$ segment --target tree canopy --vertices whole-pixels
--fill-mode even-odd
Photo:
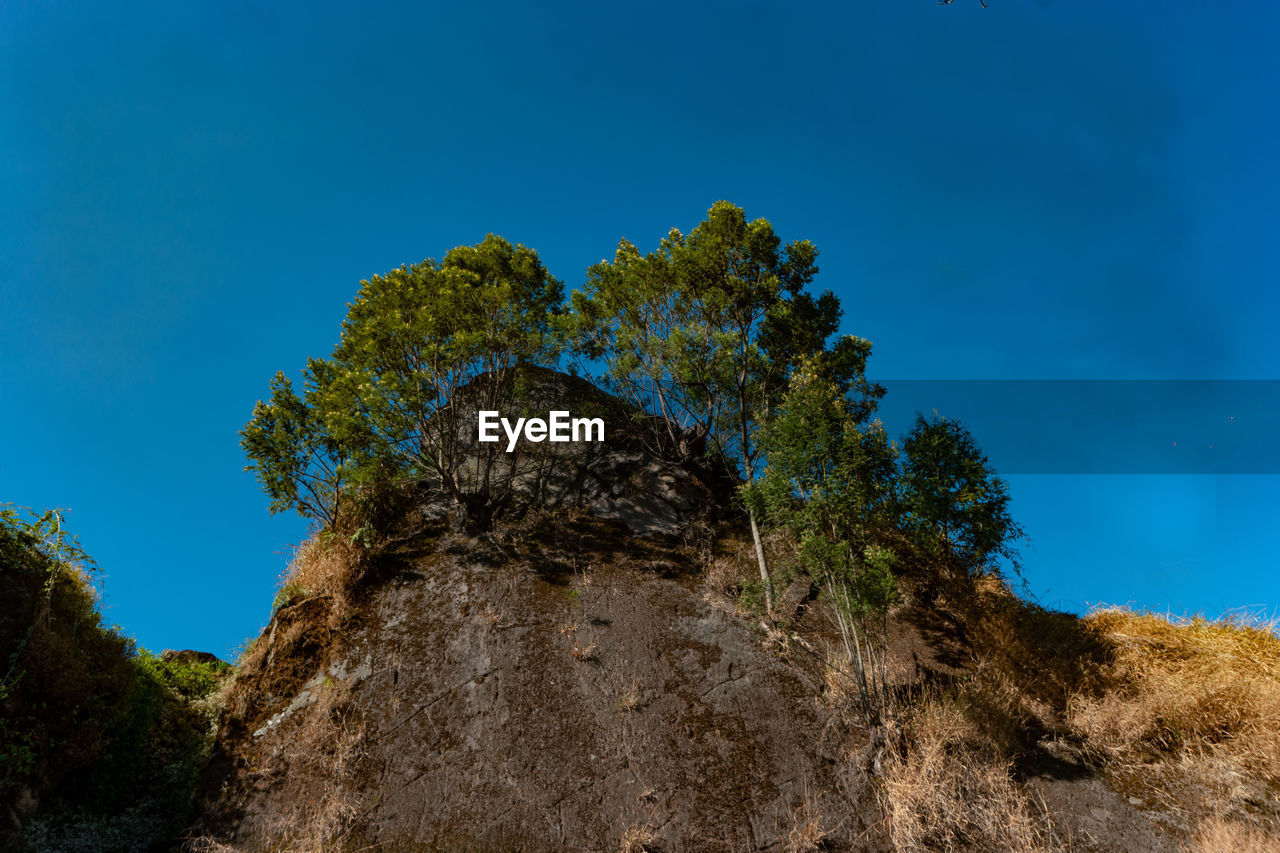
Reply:
[[[970,574],[992,568],[1000,556],[1017,562],[1011,543],[1022,536],[1022,528],[1011,518],[1007,488],[964,425],[955,420],[917,415],[913,428],[904,438],[901,495],[905,527],[925,553],[946,566]]]
[[[688,236],[673,228],[653,252],[643,256],[631,241],[620,241],[613,261],[604,261],[588,269],[586,287],[572,294],[573,324],[579,353],[605,364],[605,378],[612,388],[639,405],[661,414],[672,441],[694,449],[707,442],[715,455],[740,469],[747,482],[754,481],[760,462],[757,428],[784,391],[791,371],[805,358],[818,359],[827,376],[847,389],[854,384],[875,396],[863,373],[868,350],[855,338],[841,338],[828,347],[842,314],[838,299],[828,290],[816,298],[805,289],[818,273],[816,246],[804,239],[784,244],[766,219],[748,220],[742,208],[720,200]],[[772,608],[772,593],[766,558],[753,511],[750,518],[767,607]]]
[[[276,512],[292,508],[332,529],[346,518],[353,494],[386,481],[423,480],[453,499],[471,521],[483,527],[509,498],[521,461],[499,444],[477,442],[477,412],[516,408],[521,366],[556,367],[567,350],[601,374],[601,382],[654,418],[663,445],[694,459],[707,453],[741,474],[767,610],[772,610],[772,578],[759,528],[760,520],[793,536],[801,565],[824,584],[840,586],[850,614],[884,607],[892,590],[891,566],[907,558],[968,573],[992,569],[1022,532],[1009,516],[1007,490],[963,424],[921,417],[898,445],[873,418],[884,390],[865,376],[872,345],[862,337],[836,335],[843,311],[834,293],[809,291],[818,273],[818,249],[805,239],[784,243],[766,219],[748,219],[741,207],[721,201],[686,235],[673,228],[647,255],[624,238],[611,259],[592,266],[566,306],[562,283],[549,273],[534,250],[491,234],[480,242],[361,282],[330,358],[308,360],[300,395],[281,373],[241,434],[243,447]]]
[[[364,280],[343,324],[341,338],[330,359],[309,361],[307,394],[299,399],[282,376],[273,381],[271,401],[260,404],[242,434],[243,447],[277,511],[292,507],[332,525],[343,479],[365,484],[390,477],[430,479],[471,514],[483,517],[502,497],[508,481],[494,476],[498,450],[492,446],[476,447],[469,425],[478,409],[501,409],[513,392],[514,371],[522,364],[554,365],[561,350],[561,335],[553,320],[563,305],[562,284],[548,273],[534,250],[490,234],[479,244],[451,249],[439,263],[431,259]],[[464,388],[469,405],[460,405]]]

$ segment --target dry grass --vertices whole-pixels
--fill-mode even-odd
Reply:
[[[956,602],[955,609],[968,626],[973,655],[1018,685],[1025,698],[1060,712],[1072,696],[1099,690],[1103,683],[1103,672],[1113,656],[1112,644],[1097,626],[1073,614],[1048,610],[1016,596],[1002,579],[988,575],[962,581],[962,586],[949,592]]]
[[[240,658],[235,678],[228,680],[223,697],[227,706],[223,721],[234,720],[252,732],[280,705],[273,697],[295,695],[327,652],[328,640],[354,606],[353,596],[366,564],[362,550],[337,536],[326,543],[314,536],[299,546],[281,581],[281,590],[290,592],[289,601],[280,601],[266,631],[246,648]],[[268,784],[272,773],[287,772],[299,796],[271,815],[271,825],[262,830],[273,842],[264,849],[281,853],[317,853],[341,848],[343,838],[367,805],[358,798],[368,757],[363,713],[351,702],[346,686],[328,679],[313,691],[315,702],[290,714],[273,736],[287,741],[285,765],[275,766],[276,757],[249,771],[250,784]],[[222,851],[214,839],[200,839],[201,850]]]
[[[649,850],[655,839],[654,833],[647,823],[633,823],[626,828],[621,837],[619,847],[619,853],[644,853]]]
[[[598,654],[599,650],[597,644],[593,642],[587,644],[575,643],[570,650],[572,656],[580,662],[595,662],[599,659]]]
[[[639,710],[643,703],[643,696],[639,677],[635,676],[629,681],[623,683],[618,692],[617,707],[624,712],[633,712]]]
[[[1010,775],[1008,734],[1016,703],[1007,690],[994,691],[971,688],[957,696],[927,698],[911,716],[905,756],[888,762],[880,791],[894,847],[899,851],[952,850],[1015,851],[1022,853],[1063,849],[1048,819]],[[1007,706],[995,719],[986,716],[990,708]]]
[[[188,839],[182,846],[183,853],[243,853],[238,849],[209,836],[205,835],[196,838]]]
[[[843,713],[853,708],[858,699],[858,693],[855,680],[848,671],[849,663],[845,651],[834,643],[826,643],[823,652],[823,686],[822,701],[834,710]]]
[[[494,628],[503,627],[503,623],[506,618],[505,614],[500,610],[491,602],[487,601],[481,611],[481,616],[487,625]]]
[[[704,554],[701,562],[704,568],[703,574],[704,596],[709,602],[728,609],[733,609],[743,585],[759,578],[753,540],[746,530],[727,530],[721,534]]]
[[[322,595],[332,598],[334,613],[345,612],[350,603],[350,595],[364,568],[364,557],[361,549],[340,536],[324,537],[318,534],[309,538],[296,548],[292,560],[280,579],[280,591],[291,591],[293,599]]]
[[[824,821],[818,796],[807,787],[804,799],[793,815],[792,826],[788,833],[785,847],[786,853],[813,853],[822,849],[822,844],[830,833],[824,826]]]
[[[340,848],[346,834],[365,808],[358,795],[359,784],[368,759],[364,715],[352,706],[343,687],[325,684],[320,690],[316,704],[307,710],[296,730],[291,733],[290,754],[298,757],[289,769],[290,775],[305,778],[305,796],[299,796],[285,813],[277,815],[279,829],[273,849],[282,853],[319,853]]]
[[[1067,724],[1120,790],[1134,794],[1188,826],[1199,826],[1194,843],[1197,850],[1217,849],[1213,844],[1233,845],[1236,835],[1245,846],[1224,849],[1280,849],[1280,805],[1275,794],[1280,790],[1280,641],[1270,624],[1242,620],[1177,619],[1120,609],[1106,609],[1083,620],[1115,646],[1111,662],[1101,669],[1102,689],[1078,692],[1067,704]],[[1247,847],[1249,837],[1265,826],[1272,838],[1261,847]]]
[[[369,808],[360,791],[373,773],[364,713],[351,700],[348,689],[341,684],[327,681],[316,689],[314,703],[294,713],[276,736],[287,742],[287,764],[277,765],[269,758],[251,774],[251,785],[269,784],[282,772],[289,774],[294,795],[288,802],[278,804],[269,816],[270,824],[260,829],[268,840],[254,848],[272,853],[321,853],[343,849],[349,834]],[[187,842],[184,848],[192,853],[240,853],[241,848],[228,845],[225,840],[206,835]]]
[[[1072,729],[1109,757],[1131,761],[1160,756],[1225,756],[1271,783],[1280,783],[1280,641],[1268,626],[1248,624],[1240,621],[1170,620],[1161,616],[1121,610],[1102,610],[1086,619],[1116,644],[1115,660],[1106,673],[1109,688],[1099,696],[1077,695],[1070,701],[1068,718]]]
[[[720,555],[712,558],[708,562],[704,576],[704,582],[709,592],[715,595],[732,599],[736,598],[739,587],[746,577],[740,557]]]
[[[1191,853],[1273,853],[1280,845],[1275,834],[1266,834],[1255,828],[1223,818],[1211,818],[1201,823],[1194,836],[1190,848]]]

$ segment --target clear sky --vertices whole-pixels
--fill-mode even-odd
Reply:
[[[328,353],[359,280],[497,233],[531,246],[570,288],[624,236],[647,250],[673,225],[688,231],[719,198],[771,220],[783,239],[810,238],[821,249],[819,284],[843,298],[846,331],[875,341],[871,372],[880,379],[1280,379],[1280,243],[1280,109],[1280,8],[1273,4],[1144,3],[1133,0],[954,0],[885,0],[877,3],[269,4],[225,1],[184,3],[4,3],[0,21],[0,500],[69,510],[69,522],[104,569],[106,615],[150,649],[195,647],[225,654],[266,622],[276,579],[306,528],[297,517],[273,516],[241,456],[237,434],[274,373]],[[1280,605],[1275,539],[1280,476],[1124,475],[1010,475],[1014,512],[1032,538],[1025,550],[1027,589],[1046,603],[1076,610],[1107,602],[1216,615],[1232,605]]]

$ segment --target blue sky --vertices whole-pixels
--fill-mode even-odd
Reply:
[[[534,247],[570,288],[624,236],[649,249],[672,225],[688,230],[722,197],[771,220],[784,239],[809,238],[822,250],[819,284],[843,298],[846,330],[875,341],[871,372],[880,379],[1277,379],[1279,161],[1276,157],[1280,11],[1270,3],[1231,7],[1091,1],[894,2],[818,5],[739,3],[563,4],[277,4],[7,4],[0,12],[0,463],[0,500],[61,508],[105,571],[106,614],[147,646],[230,650],[266,621],[275,580],[305,528],[298,518],[272,516],[239,451],[237,432],[274,373],[328,352],[360,279],[497,233]],[[1231,606],[1280,604],[1272,531],[1280,500],[1277,476],[1064,475],[1010,475],[1015,514],[1032,537],[1025,550],[1028,590],[1050,604],[1077,609],[1108,602],[1215,615]]]

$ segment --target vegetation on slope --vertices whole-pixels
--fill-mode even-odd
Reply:
[[[101,622],[92,575],[96,568],[63,527],[59,512],[34,514],[8,507],[0,509],[0,647],[3,669],[0,691],[0,805],[4,810],[0,842],[34,851],[121,851],[168,849],[190,819],[195,788],[210,745],[216,709],[208,699],[222,679],[225,665],[195,660],[161,660]]]
[[[1045,803],[1043,789],[1029,782],[1043,773],[1081,779],[1096,771],[1120,797],[1147,817],[1146,832],[1167,837],[1163,848],[1208,851],[1273,849],[1280,834],[1277,727],[1280,723],[1280,643],[1271,627],[1238,620],[1179,620],[1155,614],[1107,608],[1083,617],[1043,610],[985,578],[972,587],[953,589],[938,604],[964,627],[968,657],[965,677],[929,688],[900,707],[906,730],[904,748],[883,778],[884,804],[895,844],[901,850],[1090,850],[1093,843],[1077,825],[1080,815]]]

